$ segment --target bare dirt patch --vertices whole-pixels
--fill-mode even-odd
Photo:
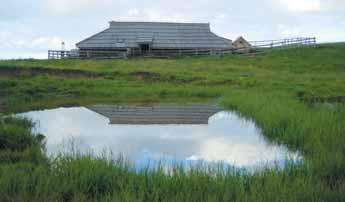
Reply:
[[[80,70],[64,69],[52,69],[40,67],[29,67],[25,68],[19,67],[0,67],[0,76],[6,77],[21,76],[32,76],[45,75],[49,75],[67,77],[74,77],[72,78],[79,77],[85,77],[100,78],[104,78],[105,76],[106,75],[98,74],[93,72],[89,72]]]
[[[139,72],[135,72],[131,73],[131,75],[136,77],[137,80],[150,81],[157,81],[161,80],[161,75],[157,73],[155,73],[144,71],[137,71]]]
[[[136,79],[141,81],[156,82],[166,82],[179,84],[183,84],[190,83],[196,81],[202,80],[202,78],[198,77],[187,77],[172,75],[163,75],[158,73],[145,71],[136,71],[138,72],[134,72],[130,73],[130,75],[135,77]]]

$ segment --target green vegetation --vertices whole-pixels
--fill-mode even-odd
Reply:
[[[333,201],[345,201],[345,44],[326,44],[315,47],[308,47],[277,51],[254,57],[243,57],[237,56],[169,59],[103,60],[18,60],[0,61],[0,112],[5,114],[34,109],[102,103],[108,103],[215,102],[239,112],[242,116],[254,120],[269,140],[287,145],[290,149],[300,151],[304,157],[304,163],[300,165],[287,165],[284,170],[272,169],[254,173],[239,172],[231,169],[225,170],[214,167],[201,166],[185,172],[178,164],[172,173],[167,174],[159,166],[153,170],[143,170],[139,172],[129,164],[120,159],[116,161],[77,155],[59,157],[48,160],[40,149],[42,136],[31,133],[32,124],[28,121],[1,117],[0,134],[0,201]]]

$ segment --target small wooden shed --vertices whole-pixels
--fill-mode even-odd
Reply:
[[[252,45],[246,40],[241,36],[239,37],[233,42],[232,46],[234,50],[234,52],[241,53],[250,53],[252,48]]]

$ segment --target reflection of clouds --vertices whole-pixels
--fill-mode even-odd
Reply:
[[[286,158],[288,153],[286,149],[278,146],[270,146],[262,142],[253,143],[249,142],[241,141],[234,142],[230,139],[226,138],[212,138],[203,142],[200,149],[199,153],[186,159],[202,160],[209,161],[221,161],[225,163],[239,167],[251,166],[262,163],[273,163],[276,161]]]
[[[227,112],[220,112],[209,118],[209,125],[109,125],[109,120],[101,115],[82,107],[77,108],[61,108],[53,110],[49,110],[26,113],[22,115],[40,123],[36,130],[47,136],[47,149],[50,154],[55,154],[61,150],[61,145],[66,145],[66,141],[72,140],[78,147],[78,151],[83,152],[87,152],[92,151],[99,154],[103,153],[105,149],[111,149],[114,154],[123,154],[138,164],[142,165],[150,159],[155,160],[166,159],[180,161],[193,161],[202,160],[210,162],[223,162],[240,167],[253,166],[257,164],[278,161],[283,161],[288,156],[297,154],[290,154],[285,147],[275,145],[267,143],[260,134],[260,130],[258,130],[252,122],[239,118],[235,113]]]

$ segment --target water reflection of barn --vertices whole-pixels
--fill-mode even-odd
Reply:
[[[220,107],[209,105],[193,105],[179,106],[175,105],[157,106],[130,106],[108,105],[95,105],[87,107],[91,110],[106,117],[110,119],[110,124],[134,124],[138,125],[153,124],[208,124],[208,118],[220,111]]]

